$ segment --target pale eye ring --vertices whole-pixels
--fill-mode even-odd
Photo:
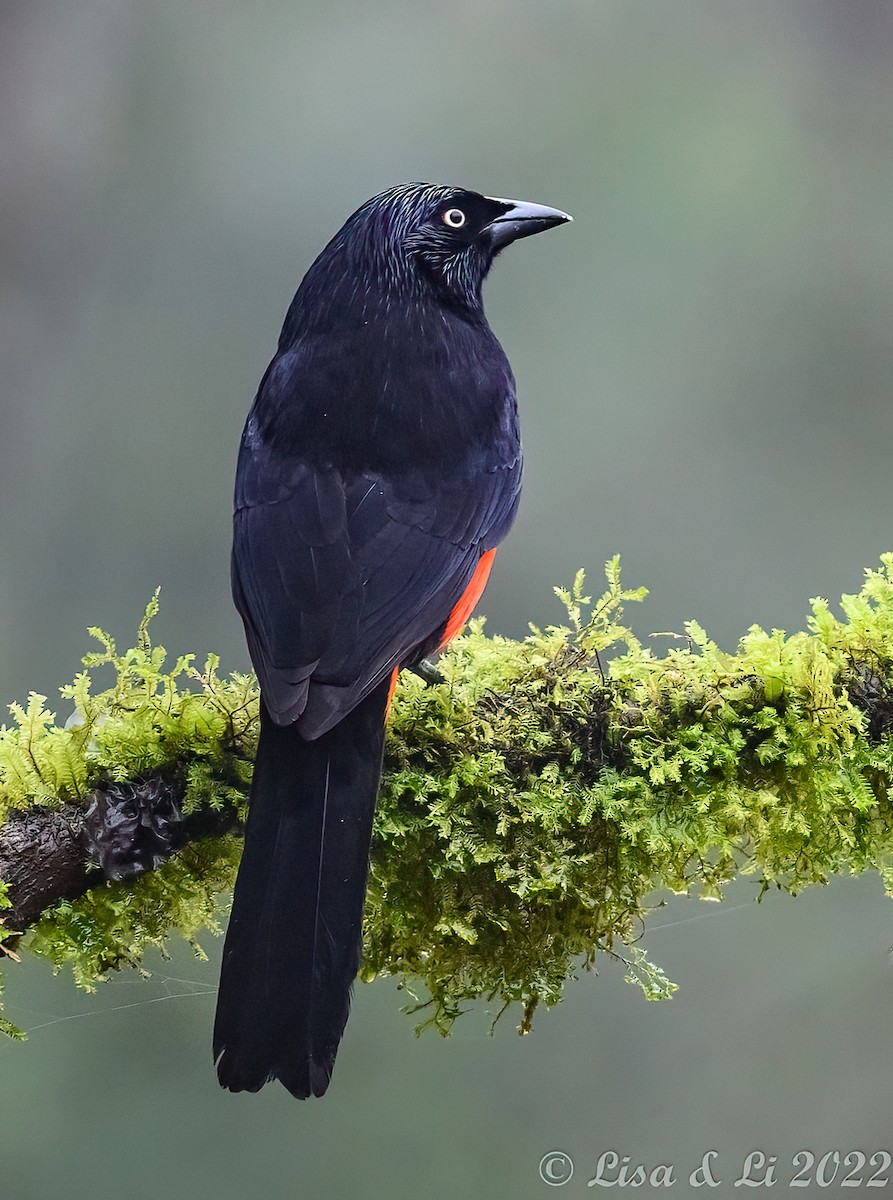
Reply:
[[[464,212],[457,208],[450,208],[443,213],[442,220],[449,228],[458,229],[464,226],[466,222],[466,216]]]

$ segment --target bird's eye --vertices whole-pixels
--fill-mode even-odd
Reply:
[[[442,219],[445,224],[450,227],[456,229],[461,228],[466,222],[466,216],[464,212],[457,208],[450,208],[444,212]]]

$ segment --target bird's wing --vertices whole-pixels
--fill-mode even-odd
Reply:
[[[350,473],[311,465],[290,456],[271,463],[271,448],[259,441],[244,449],[239,468],[232,562],[234,599],[245,623],[251,655],[271,715],[282,725],[300,718],[302,733],[313,738],[332,726],[400,663],[405,663],[419,646],[442,630],[469,583],[482,554],[496,545],[508,529],[517,506],[521,471],[520,450],[510,462],[468,464],[449,474],[419,470],[388,477],[367,470]]]

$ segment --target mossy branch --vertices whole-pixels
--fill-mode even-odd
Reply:
[[[537,1003],[555,1004],[576,963],[603,952],[622,957],[649,999],[667,997],[674,987],[636,944],[656,892],[665,888],[721,899],[723,885],[740,873],[793,893],[836,874],[876,869],[893,891],[893,822],[889,795],[893,753],[893,558],[890,553],[834,616],[826,600],[813,600],[806,633],[750,628],[733,654],[720,650],[694,621],[659,656],[622,624],[624,604],[645,594],[622,589],[617,558],[607,564],[607,591],[591,605],[581,572],[571,590],[557,589],[568,619],[519,641],[486,636],[476,620],[439,660],[444,682],[431,685],[404,673],[392,710],[367,902],[364,977],[393,972],[421,986],[426,1020],[445,1032],[466,1000],[481,996],[522,1007],[521,1030],[528,1030]],[[136,646],[122,653],[102,630],[91,630],[102,646],[62,694],[75,711],[61,727],[40,695],[11,708],[14,724],[0,733],[0,904],[8,905],[2,946],[15,957],[25,950],[72,967],[79,985],[89,988],[110,968],[136,963],[174,930],[193,942],[201,928],[216,928],[220,894],[231,886],[239,857],[238,827],[250,778],[257,723],[257,693],[250,675],[220,676],[214,655],[199,672],[189,654],[167,667],[165,650],[149,640],[156,596],[139,628]],[[102,836],[110,830],[137,846],[129,864]],[[88,845],[115,883],[87,865]],[[108,688],[96,690],[100,671],[113,675]]]

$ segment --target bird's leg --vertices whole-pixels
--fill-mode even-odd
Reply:
[[[417,663],[408,668],[428,685],[441,684],[445,682],[445,677],[431,660],[427,658],[423,658]]]

